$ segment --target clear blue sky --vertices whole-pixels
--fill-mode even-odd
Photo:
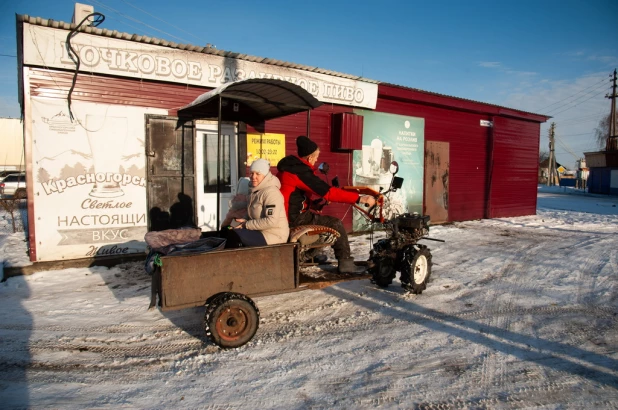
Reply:
[[[609,74],[618,66],[618,0],[523,0],[365,1],[316,0],[312,1],[191,1],[100,0],[84,1],[106,16],[106,21],[99,27],[197,45],[214,44],[220,49],[304,64],[425,90],[555,116],[541,128],[541,149],[547,149],[549,122],[556,121],[558,161],[571,168],[584,151],[596,150],[593,132],[602,116],[610,112],[610,100],[604,97],[610,90]],[[18,117],[15,25],[15,13],[70,22],[75,2],[63,0],[44,0],[16,1],[0,0],[0,117]]]

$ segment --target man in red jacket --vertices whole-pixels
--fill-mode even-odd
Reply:
[[[309,206],[313,195],[320,197],[329,202],[335,202],[352,204],[357,203],[363,203],[369,206],[375,205],[375,198],[369,195],[360,196],[359,194],[332,187],[315,174],[317,170],[315,166],[320,152],[317,144],[305,136],[299,136],[296,141],[299,155],[290,155],[280,160],[277,166],[278,172],[277,176],[281,182],[281,192],[284,198],[284,203],[290,227],[294,227],[302,225],[322,225],[336,229],[341,235],[332,247],[339,263],[338,270],[342,273],[356,272],[354,261],[351,255],[347,234],[340,219],[331,216],[318,214],[310,211]]]

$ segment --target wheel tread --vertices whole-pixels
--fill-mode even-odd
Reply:
[[[259,328],[260,312],[255,303],[247,296],[239,293],[227,292],[211,296],[206,303],[206,310],[204,316],[204,329],[207,337],[214,343],[223,348],[235,347],[239,347],[243,344],[234,346],[227,346],[219,340],[216,335],[214,335],[210,325],[213,313],[221,306],[230,301],[236,299],[247,302],[255,311],[257,318],[255,331]],[[244,343],[246,343],[251,340],[251,339],[255,333]]]
[[[377,285],[384,288],[388,287],[392,282],[396,275],[396,270],[394,266],[394,261],[390,261],[387,263],[387,259],[383,259],[377,263],[372,269],[372,282]],[[385,269],[391,269],[386,276],[383,271]]]
[[[411,256],[410,262],[406,268],[402,269],[401,282],[403,288],[413,294],[422,294],[422,293],[430,279],[432,263],[432,256],[429,248],[424,245],[417,245],[418,249],[413,249],[413,253]],[[424,281],[419,284],[415,283],[413,276],[413,266],[420,255],[425,256],[427,263],[427,273]]]

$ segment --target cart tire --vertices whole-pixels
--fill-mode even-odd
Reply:
[[[204,305],[206,308],[217,298],[221,296],[227,294],[224,292],[220,292],[209,297],[206,301]]]
[[[252,300],[246,296],[238,293],[223,293],[216,297],[211,299],[209,304],[207,305],[204,320],[204,327],[207,335],[213,343],[223,348],[234,348],[242,346],[251,340],[255,334],[259,326],[259,310]]]
[[[423,290],[425,290],[431,274],[432,258],[430,251],[426,246],[420,245],[418,249],[412,248],[409,260],[402,272],[401,283],[402,281],[402,287],[414,294],[421,294]]]

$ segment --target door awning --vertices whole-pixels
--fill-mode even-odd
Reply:
[[[198,97],[191,103],[178,110],[178,115],[183,117],[200,118],[218,118],[219,96],[222,100],[222,119],[228,121],[241,121],[251,124],[313,109],[323,104],[301,87],[284,80],[268,79],[248,79],[225,84]]]

